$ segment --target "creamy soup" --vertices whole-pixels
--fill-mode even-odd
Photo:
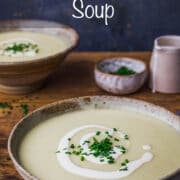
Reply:
[[[52,35],[44,34],[46,33],[30,32],[14,31],[12,32],[0,33],[0,61],[14,61],[29,60],[33,60],[57,54],[58,53],[65,50],[69,45],[68,44],[68,40],[64,37],[57,37]]]
[[[146,113],[138,112],[133,109],[125,107],[115,109],[93,109],[91,108],[68,113],[51,118],[41,123],[27,133],[20,146],[19,157],[21,163],[25,169],[38,178],[44,180],[57,180],[61,179],[74,180],[97,179],[116,179],[139,180],[154,180],[159,179],[174,171],[180,167],[180,136],[178,132],[161,121]]]

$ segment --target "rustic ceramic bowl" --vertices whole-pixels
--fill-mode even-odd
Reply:
[[[112,58],[110,59],[106,59],[101,61],[96,64],[95,69],[95,80],[98,86],[104,90],[108,92],[113,94],[120,95],[128,94],[136,92],[137,90],[141,88],[145,81],[148,73],[146,65],[141,61],[135,59],[129,58]],[[137,73],[130,75],[115,75],[111,73],[117,71],[121,66],[125,66],[135,71]]]
[[[24,136],[34,127],[46,120],[49,117],[55,116],[61,114],[78,110],[80,110],[89,106],[100,109],[105,108],[112,108],[116,107],[127,106],[141,112],[145,112],[150,114],[156,117],[160,120],[169,125],[175,130],[180,133],[180,118],[174,114],[165,109],[155,105],[146,102],[128,98],[123,98],[107,96],[94,96],[90,97],[83,97],[66,100],[57,102],[43,107],[33,112],[21,120],[13,129],[9,137],[8,144],[8,150],[10,157],[14,164],[17,170],[24,179],[29,180],[37,180],[38,178],[29,173],[23,166],[20,162],[18,152],[19,154],[19,148]]]
[[[58,23],[45,21],[31,20],[14,20],[10,21],[0,21],[0,33],[5,32],[17,30],[18,31],[26,31],[41,32],[56,36],[66,38],[68,42],[68,46],[62,53],[62,51],[54,55],[39,59],[24,61],[14,62],[6,61],[0,62],[0,92],[12,94],[20,94],[29,93],[41,87],[44,82],[48,76],[54,72],[63,61],[66,56],[71,50],[77,46],[78,42],[78,35],[75,30],[67,26]]]

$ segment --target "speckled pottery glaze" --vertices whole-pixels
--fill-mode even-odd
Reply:
[[[170,35],[166,36],[162,36],[156,39],[154,43],[154,48],[151,60],[150,67],[150,87],[152,88],[153,92],[172,93],[180,93],[180,36]]]
[[[83,109],[86,107],[93,107],[96,109],[111,108],[123,106],[131,107],[132,108],[139,112],[146,112],[162,121],[172,127],[176,131],[180,133],[180,118],[174,114],[167,110],[163,108],[144,101],[137,100],[128,98],[124,98],[108,96],[92,96],[88,97],[82,97],[65,100],[53,103],[45,106],[31,113],[20,121],[17,124],[12,130],[8,140],[8,151],[11,158],[17,170],[22,177],[27,180],[38,180],[38,178],[29,173],[21,164],[18,155],[20,144],[24,136],[36,126],[45,121],[48,117],[52,117],[58,115]]]
[[[42,86],[49,75],[51,75],[59,66],[64,60],[67,55],[77,46],[79,38],[75,30],[65,25],[59,23],[46,21],[36,20],[12,20],[10,21],[0,21],[0,33],[12,31],[22,31],[38,32],[56,36],[60,39],[59,37],[66,37],[69,45],[64,51],[60,51],[53,55],[47,57],[26,61],[14,61],[10,62],[7,57],[7,61],[0,62],[0,92],[11,94],[23,94],[30,93],[36,90]]]
[[[110,93],[117,95],[121,95],[134,93],[142,87],[147,77],[148,71],[146,65],[142,61],[130,58],[112,58],[110,59],[106,59],[101,61],[96,64],[94,73],[95,75],[95,80],[97,85],[104,90]],[[125,66],[135,71],[137,73],[130,75],[116,75],[110,73],[118,70],[121,66]]]

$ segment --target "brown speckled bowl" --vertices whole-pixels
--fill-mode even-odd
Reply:
[[[63,61],[66,56],[71,50],[77,46],[79,37],[75,30],[65,25],[58,23],[46,21],[32,20],[14,20],[10,21],[0,21],[0,32],[17,31],[30,31],[44,33],[56,36],[57,38],[62,37],[67,39],[68,44],[67,48],[63,51],[59,51],[58,53],[44,58],[25,61],[20,61],[16,62],[8,61],[8,57],[6,61],[0,61],[0,92],[12,94],[20,94],[29,93],[41,87],[44,82],[48,76],[54,72]]]
[[[95,80],[98,86],[104,90],[110,93],[118,95],[128,94],[136,92],[137,90],[141,88],[145,81],[147,76],[148,72],[146,65],[142,61],[130,58],[113,58],[109,59],[106,59],[101,61],[96,64],[95,69]],[[136,73],[137,74],[127,75],[115,75],[110,73],[118,70],[121,66],[125,66],[135,71]]]
[[[34,127],[46,120],[47,118],[58,115],[74,111],[81,110],[88,107],[99,109],[108,108],[112,108],[124,106],[127,106],[141,112],[145,112],[157,118],[172,127],[176,131],[180,133],[180,118],[169,111],[165,109],[155,105],[146,102],[128,98],[123,98],[107,96],[93,96],[89,97],[83,97],[60,101],[43,107],[31,113],[27,116],[22,119],[13,129],[9,137],[8,144],[8,151],[11,158],[17,170],[24,179],[29,180],[37,180],[38,178],[29,173],[23,166],[20,162],[18,152],[19,154],[19,148],[24,136]]]

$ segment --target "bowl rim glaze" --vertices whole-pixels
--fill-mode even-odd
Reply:
[[[157,113],[156,116],[159,112],[162,116],[164,112],[164,114],[169,118],[165,123],[162,119],[161,121],[166,124],[172,126],[178,125],[178,128],[172,127],[175,130],[179,133],[180,133],[180,119],[177,115],[165,108],[146,101],[133,98],[120,97],[114,96],[81,96],[83,97],[78,97],[67,99],[62,100],[45,105],[33,111],[21,119],[13,128],[10,133],[8,140],[8,152],[13,163],[16,169],[20,172],[27,177],[28,180],[38,180],[38,178],[30,174],[18,161],[14,155],[14,153],[11,146],[13,142],[14,134],[18,132],[18,128],[22,125],[26,126],[27,121],[30,121],[33,116],[38,114],[40,112],[44,112],[44,110],[48,110],[53,108],[55,109],[55,112],[50,112],[48,111],[48,113],[57,113],[56,111],[57,111],[56,107],[61,106],[65,109],[61,110],[65,113],[68,113],[67,109],[72,110],[76,110],[80,109],[83,105],[88,105],[91,103],[100,102],[104,104],[104,102],[108,102],[108,100],[110,104],[117,102],[120,107],[121,103],[125,103],[133,105],[137,108],[138,104],[142,109],[143,106],[145,112],[149,113],[153,115],[153,113]],[[72,104],[77,105],[78,109],[75,108],[75,106],[71,108],[67,106]],[[43,118],[42,123],[44,120]],[[22,139],[23,137],[19,138]],[[171,124],[176,124],[174,125]]]
[[[176,39],[176,40],[180,41],[180,35],[176,35],[170,34],[168,35],[162,35],[158,37],[154,40],[154,48],[157,50],[165,50],[169,52],[174,51],[179,51],[180,49],[180,47],[178,46],[164,45],[160,45],[160,41],[163,39],[166,40],[170,39],[168,40],[172,40],[171,41]]]
[[[2,31],[1,30],[0,34],[2,33],[17,31],[23,32],[25,30],[21,30],[24,28],[18,26],[18,24],[22,24],[20,25],[22,26],[23,23],[43,23],[49,25],[55,24],[54,25],[58,28],[64,31],[68,32],[70,40],[72,37],[74,42],[68,47],[64,50],[51,55],[39,58],[36,59],[36,58],[30,60],[24,61],[25,60],[13,61],[7,61],[9,60],[4,61],[0,61],[0,66],[7,66],[12,65],[10,66],[16,65],[14,66],[20,65],[24,65],[40,63],[46,61],[47,61],[52,58],[55,58],[59,56],[67,53],[74,49],[76,47],[77,47],[79,40],[79,36],[76,30],[69,26],[58,22],[46,20],[30,19],[16,19],[12,20],[1,20],[0,22],[0,26],[4,25],[3,28],[1,27],[0,29],[6,28],[5,29],[4,32]],[[16,25],[15,27],[9,27],[8,24],[11,24]],[[43,32],[42,33],[42,34],[46,34],[52,36],[54,36],[53,35]],[[24,32],[31,32],[30,30],[28,31],[28,30]],[[39,33],[41,33],[42,32],[36,31]],[[9,29],[11,28],[11,30]]]
[[[114,58],[109,58],[103,59],[97,62],[95,66],[95,71],[99,73],[104,75],[114,77],[125,78],[129,77],[127,78],[139,75],[142,75],[148,71],[147,66],[144,62],[138,59],[126,57],[112,57]],[[132,61],[141,63],[144,67],[144,69],[140,72],[136,72],[135,74],[127,75],[119,75],[107,73],[101,70],[98,66],[101,64],[107,62],[105,61],[109,61],[109,60],[113,61],[117,60],[115,61],[125,61],[129,60],[127,61]]]

